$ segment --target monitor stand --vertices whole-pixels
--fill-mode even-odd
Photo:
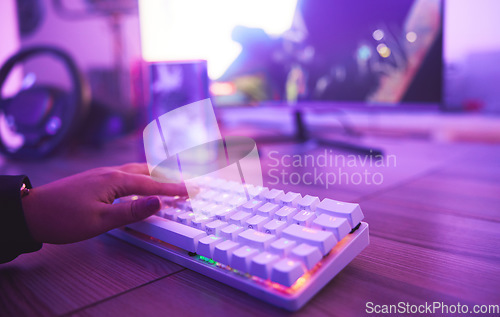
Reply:
[[[301,109],[296,108],[293,112],[294,127],[295,131],[293,136],[278,136],[274,137],[272,136],[258,137],[254,140],[259,144],[266,145],[272,143],[294,142],[306,146],[306,150],[311,150],[320,146],[335,148],[348,152],[375,156],[379,155],[383,156],[383,151],[380,149],[355,143],[355,141],[349,141],[330,139],[310,134],[304,119],[304,115]],[[348,134],[355,135],[348,127],[344,126],[344,129]]]

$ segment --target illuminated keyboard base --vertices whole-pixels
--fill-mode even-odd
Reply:
[[[298,310],[360,253],[369,243],[369,232],[367,223],[361,222],[359,228],[344,238],[313,268],[307,272],[290,287],[285,286],[247,274],[242,274],[236,270],[207,258],[171,245],[129,228],[121,228],[108,232],[112,235],[192,270],[240,290],[264,301],[291,311]]]

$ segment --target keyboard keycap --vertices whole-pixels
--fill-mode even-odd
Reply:
[[[215,214],[215,212],[220,206],[214,203],[210,203],[208,204],[202,208],[201,207],[201,211],[202,215],[209,217],[209,218],[214,216]]]
[[[264,202],[257,200],[252,200],[250,201],[249,201],[241,207],[242,210],[254,214],[258,208],[264,204]]]
[[[305,264],[308,270],[311,270],[322,258],[322,254],[318,248],[307,244],[300,244],[300,245],[292,249],[289,257],[294,258],[299,260]]]
[[[335,237],[332,232],[318,230],[302,226],[296,224],[292,224],[283,230],[282,237],[292,240],[295,240],[301,243],[306,243],[315,246],[319,248],[323,255],[325,255],[334,247],[337,242]]]
[[[252,215],[251,213],[243,211],[238,211],[240,212],[237,212],[229,218],[229,222],[235,224],[242,226],[246,226],[245,225],[246,220],[250,218]]]
[[[191,220],[191,226],[198,229],[203,230],[205,230],[205,224],[214,220],[213,219],[206,216],[199,216],[201,217],[196,217],[192,219]]]
[[[259,254],[259,250],[248,246],[244,246],[232,252],[231,262],[231,266],[235,269],[240,271],[244,273],[249,273],[250,264],[253,257]]]
[[[213,198],[213,202],[219,205],[224,205],[235,196],[230,195],[232,194],[226,193],[220,193]]]
[[[186,212],[185,211],[178,208],[170,207],[163,210],[164,219],[165,218],[173,221],[177,221],[177,217],[181,214]]]
[[[232,207],[237,210],[241,210],[241,207],[248,202],[247,198],[245,197],[235,197],[227,201],[227,205],[231,206]]]
[[[252,199],[254,198],[262,200],[266,199],[264,197],[264,196],[269,190],[267,187],[257,186],[250,185],[246,185],[246,190],[251,200]]]
[[[276,236],[260,232],[253,229],[249,229],[242,232],[238,235],[238,241],[240,244],[247,245],[263,250],[267,249],[267,248],[272,241],[276,240]]]
[[[263,232],[265,233],[272,234],[279,236],[280,236],[283,229],[288,225],[287,222],[274,219],[264,224],[263,228]]]
[[[256,212],[257,214],[266,217],[271,218],[273,217],[275,212],[279,209],[279,205],[271,203],[265,203],[265,204],[259,207]]]
[[[305,272],[304,264],[297,260],[285,258],[276,263],[272,268],[271,273],[271,281],[281,284],[285,286],[291,286],[298,278],[302,276]]]
[[[191,203],[190,199],[186,199],[184,200],[177,200],[175,203],[175,207],[176,207],[182,210],[187,211],[192,211],[191,204]]]
[[[281,258],[278,255],[267,252],[263,252],[252,258],[250,266],[250,274],[254,275],[263,279],[268,279],[270,276],[272,266]]]
[[[204,256],[208,258],[213,258],[213,253],[216,245],[220,243],[225,240],[221,237],[216,236],[212,235],[209,235],[199,240],[197,250],[197,254]]]
[[[205,231],[207,234],[211,234],[215,235],[220,236],[220,230],[229,224],[220,220],[215,220],[211,222],[205,224]]]
[[[236,240],[238,236],[238,234],[244,231],[245,229],[244,227],[236,225],[237,224],[231,224],[221,229],[221,236],[227,239],[234,240]]]
[[[350,226],[347,219],[333,216],[326,214],[320,214],[313,222],[313,226],[318,226],[320,229],[333,232],[339,242],[341,240],[352,230]]]
[[[300,199],[297,203],[298,208],[303,210],[314,211],[316,210],[316,206],[319,204],[320,200],[319,198],[315,196],[305,195],[304,197]]]
[[[198,199],[198,197],[203,200],[208,201],[212,201],[215,196],[218,195],[218,192],[214,190],[206,190],[202,192],[197,196]]]
[[[195,218],[195,214],[192,212],[186,212],[179,215],[178,214],[177,221],[181,223],[189,226],[191,224],[191,220]]]
[[[292,219],[293,222],[300,225],[306,226],[308,227],[316,217],[316,215],[315,213],[311,211],[302,210],[298,212]]]
[[[287,223],[291,223],[292,221],[293,216],[294,216],[298,213],[298,209],[293,207],[284,206],[277,211],[276,212],[274,218],[279,220],[282,221],[286,221]]]
[[[342,202],[326,198],[321,202],[317,206],[316,211],[318,215],[326,213],[333,216],[347,218],[352,229],[358,225],[364,217],[359,204]]]
[[[199,240],[207,235],[206,232],[172,221],[155,216],[147,218],[140,222],[134,223],[126,226],[160,240],[191,252],[196,252],[196,248]]]
[[[215,215],[216,219],[223,220],[221,221],[229,222],[230,217],[234,214],[236,213],[236,209],[232,208],[234,207],[222,206],[218,206],[217,208],[213,210],[213,214]]]
[[[283,206],[296,207],[298,201],[302,198],[300,194],[292,192],[289,192],[279,198],[280,202],[280,206]]]
[[[296,247],[297,243],[295,241],[283,238],[281,238],[271,243],[269,250],[270,252],[275,253],[281,256],[282,257],[286,257],[293,248]]]
[[[248,229],[254,229],[258,231],[262,231],[263,227],[270,219],[266,217],[258,215],[256,215],[252,217],[248,219],[247,219],[245,224]]]
[[[233,251],[241,247],[239,243],[230,240],[226,240],[216,245],[214,251],[213,260],[214,260],[221,263],[225,265],[231,265],[231,259]]]
[[[187,208],[197,213],[201,213],[202,209],[211,203],[207,202],[209,201],[197,200],[191,200],[190,203],[190,207]]]
[[[237,196],[246,197],[246,194],[244,186],[240,184],[237,185],[233,187],[229,190],[232,195]]]
[[[264,200],[267,202],[279,204],[280,202],[280,198],[284,195],[284,191],[283,190],[271,189],[263,195]]]
[[[222,186],[221,186],[219,190],[223,192],[232,193],[234,193],[238,191],[238,190],[240,186],[242,190],[242,185],[236,182],[232,181],[228,181]]]
[[[158,211],[155,215],[162,218],[168,218],[165,216],[167,216],[165,212],[166,209],[172,208],[173,207],[169,207],[162,209]]]

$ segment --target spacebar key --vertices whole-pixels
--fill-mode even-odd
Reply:
[[[187,226],[177,222],[172,221],[156,216],[152,216],[142,221],[128,225],[127,227],[145,234],[160,240],[191,252],[196,252],[197,245],[199,240],[207,235],[205,231],[199,230],[195,228]]]

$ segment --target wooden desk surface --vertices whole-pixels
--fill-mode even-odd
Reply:
[[[382,170],[386,179],[381,186],[335,186],[328,190],[321,186],[275,186],[295,191],[360,203],[370,227],[371,244],[342,271],[304,307],[292,315],[364,316],[367,302],[385,304],[439,302],[449,305],[500,304],[500,146],[469,144],[441,144],[402,140],[377,140],[388,152],[397,155],[397,165]],[[45,245],[41,251],[21,256],[9,263],[0,266],[0,316],[48,316],[63,315],[86,316],[223,316],[286,315],[292,314],[258,300],[248,295],[107,235],[103,235],[87,241],[63,246]],[[2,162],[1,173],[27,173],[35,186],[88,168],[134,161],[140,158],[140,146],[123,142],[111,146],[103,152],[80,152],[37,163]],[[265,147],[261,154],[266,181],[269,182],[270,147]],[[298,147],[279,147],[280,153],[297,153]]]

